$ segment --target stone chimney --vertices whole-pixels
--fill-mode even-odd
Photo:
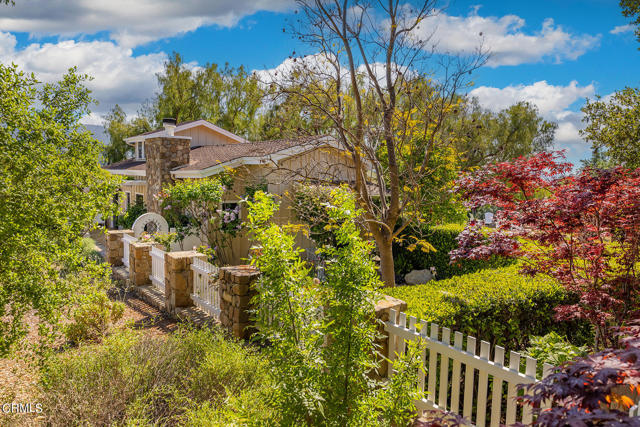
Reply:
[[[147,190],[146,197],[147,211],[161,214],[160,210],[159,201],[157,197],[164,187],[172,183],[173,179],[170,172],[177,167],[187,165],[189,161],[191,137],[179,136],[174,136],[175,123],[175,119],[170,119],[173,123],[165,123],[166,118],[163,121],[167,135],[145,139],[146,169]]]

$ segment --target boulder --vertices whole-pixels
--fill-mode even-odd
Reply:
[[[423,284],[433,279],[433,275],[430,269],[426,269],[422,270],[413,270],[405,276],[405,281],[407,285],[414,285]]]

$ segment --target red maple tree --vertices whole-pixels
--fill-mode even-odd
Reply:
[[[522,274],[546,274],[558,280],[567,290],[578,295],[578,303],[557,308],[558,320],[585,319],[594,326],[596,338],[595,348],[616,347],[617,337],[609,332],[612,325],[623,325],[630,320],[638,317],[640,279],[638,275],[640,243],[640,170],[630,170],[619,167],[607,170],[585,169],[572,175],[572,164],[564,162],[564,155],[560,152],[544,152],[531,157],[486,166],[463,176],[457,181],[456,190],[462,195],[467,207],[471,209],[489,205],[498,208],[495,230],[487,230],[480,221],[472,221],[458,238],[459,248],[451,253],[453,261],[463,258],[485,259],[495,254],[517,257],[523,261]]]

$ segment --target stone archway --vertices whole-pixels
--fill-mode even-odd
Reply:
[[[169,232],[169,227],[167,221],[159,214],[149,212],[144,214],[137,218],[133,224],[132,229],[136,238],[139,238],[143,233],[156,234],[156,233],[165,234]]]

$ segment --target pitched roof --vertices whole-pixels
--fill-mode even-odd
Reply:
[[[210,167],[229,162],[241,158],[259,158],[273,154],[294,147],[307,145],[312,141],[308,140],[302,140],[281,139],[259,142],[251,142],[239,144],[229,144],[214,146],[206,146],[194,147],[190,153],[190,161],[188,165],[178,168],[181,171],[190,171],[206,169]]]
[[[214,124],[204,119],[197,119],[199,120],[194,120],[177,123],[174,132],[180,132],[195,127],[202,126],[233,140],[242,143],[246,142],[245,139]],[[155,135],[156,136],[161,136],[166,134],[164,127],[149,131],[140,134],[125,138],[125,142],[131,144],[138,141],[144,141],[147,137]]]
[[[326,142],[323,137],[309,137],[298,139],[282,139],[259,142],[249,142],[232,144],[191,147],[189,164],[175,169],[183,172],[202,170],[242,158],[259,159],[293,148],[307,149],[322,145]],[[144,172],[146,168],[145,160],[127,159],[103,167],[114,172]]]
[[[104,169],[116,171],[133,170],[138,170],[145,171],[145,161],[143,160],[130,159],[126,159],[104,166]]]

